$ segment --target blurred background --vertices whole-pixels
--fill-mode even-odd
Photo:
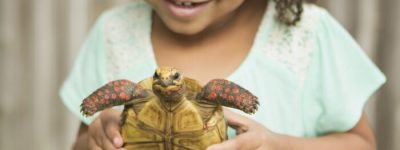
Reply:
[[[79,49],[88,31],[98,15],[104,10],[128,2],[128,0],[0,0],[0,146],[1,150],[32,149],[39,150],[70,149],[76,135],[79,124],[79,120],[64,107],[58,95],[58,91],[63,81],[66,77],[71,67]],[[380,91],[372,97],[366,107],[369,118],[377,137],[380,150],[400,150],[400,86],[400,37],[400,0],[320,0],[318,4],[328,9],[349,31],[387,76],[388,81]]]

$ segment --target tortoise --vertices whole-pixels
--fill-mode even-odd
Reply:
[[[239,109],[248,114],[254,114],[258,107],[259,103],[256,96],[239,85],[224,79],[213,79],[203,86],[197,81],[183,76],[180,70],[172,67],[161,67],[157,68],[153,76],[141,81],[137,84],[128,80],[116,80],[108,83],[95,91],[85,99],[81,105],[81,112],[86,116],[90,116],[104,109],[119,105],[124,105],[120,124],[121,126],[121,134],[124,141],[124,148],[129,149],[189,150],[198,149],[205,149],[210,145],[222,142],[227,139],[227,125],[223,113],[223,106]]]

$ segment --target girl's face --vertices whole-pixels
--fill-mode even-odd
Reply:
[[[238,8],[242,5],[245,0],[146,0],[152,7],[155,11],[157,16],[156,17],[162,21],[169,30],[178,34],[189,35],[194,35],[200,33],[205,30],[213,27],[222,24],[228,20],[234,15]]]

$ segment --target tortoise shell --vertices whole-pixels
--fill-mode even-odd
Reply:
[[[234,83],[223,79],[215,79],[203,86],[198,81],[183,76],[178,69],[170,67],[157,68],[153,77],[148,78],[136,84],[127,80],[118,80],[110,82],[97,90],[84,100],[81,106],[84,115],[91,115],[106,108],[119,105],[124,105],[121,122],[121,133],[124,140],[124,148],[129,149],[183,150],[192,149],[204,149],[213,144],[220,143],[227,139],[227,126],[224,118],[222,106],[232,107],[251,114],[257,110],[258,104],[257,97],[245,89]]]

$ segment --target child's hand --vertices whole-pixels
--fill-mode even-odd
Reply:
[[[112,109],[107,109],[102,112],[98,118],[89,125],[88,134],[88,148],[91,150],[98,150],[103,149],[107,150],[122,149],[123,141],[121,136],[119,132],[120,128],[119,124],[120,120],[121,111],[116,110]]]
[[[235,113],[225,109],[224,114],[229,126],[235,129],[238,135],[233,139],[228,140],[223,142],[224,143],[216,144],[211,146],[206,150],[264,150],[273,150],[277,149],[274,143],[276,136],[262,125],[248,118]]]

